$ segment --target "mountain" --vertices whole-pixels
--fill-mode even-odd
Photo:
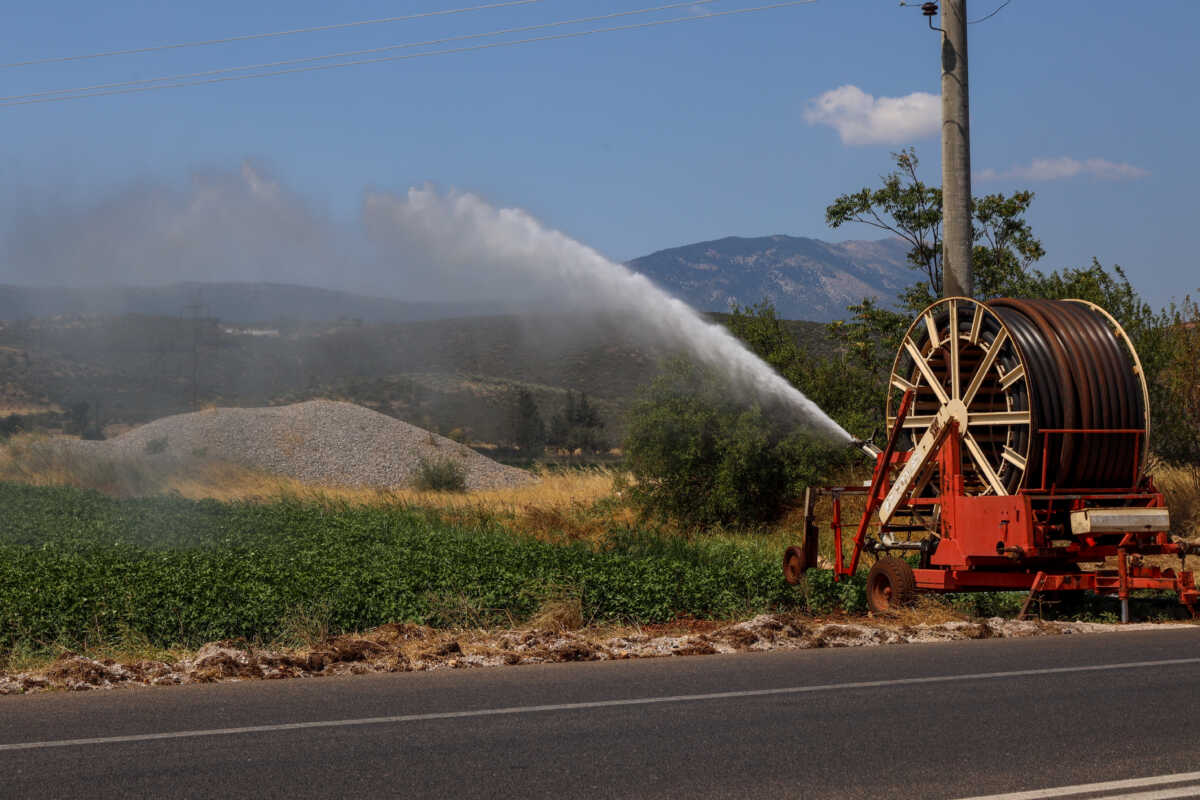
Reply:
[[[746,306],[768,298],[784,319],[824,321],[845,317],[846,306],[870,295],[888,304],[917,277],[905,263],[907,248],[899,239],[829,243],[807,238],[780,235],[755,238],[730,237],[663,250],[627,263],[700,311],[728,312],[731,301]],[[274,323],[284,320],[324,323],[353,318],[368,323],[402,323],[491,315],[522,310],[511,305],[481,302],[435,303],[366,296],[342,291],[279,283],[188,283],[148,287],[121,286],[103,288],[0,286],[0,321],[80,314],[110,316],[128,313],[173,317],[201,316],[235,324]]]
[[[730,304],[749,305],[768,299],[782,318],[825,321],[846,317],[846,307],[870,295],[890,306],[899,292],[917,279],[905,260],[908,248],[900,239],[830,243],[808,238],[779,235],[755,238],[730,237],[663,250],[628,262],[628,266],[698,309],[708,311],[728,311]]]
[[[264,283],[179,283],[153,287],[133,287],[79,288],[0,285],[0,319],[8,320],[49,317],[65,314],[92,314],[108,316],[129,313],[173,317],[199,315],[233,323],[263,323],[287,320],[322,322],[356,318],[369,323],[414,322],[497,313],[493,304],[410,302],[296,285]]]

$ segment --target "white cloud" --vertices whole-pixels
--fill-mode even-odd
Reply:
[[[826,125],[835,129],[845,145],[885,144],[905,144],[937,133],[940,125],[940,96],[923,92],[915,92],[902,97],[875,97],[852,85],[844,85],[824,93],[811,101],[805,113],[806,122],[813,125]]]
[[[1065,157],[1034,159],[1028,166],[1016,166],[1008,170],[983,169],[978,176],[981,180],[992,180],[1013,178],[1021,180],[1038,181],[1048,181],[1087,175],[1106,180],[1126,180],[1142,178],[1148,175],[1148,171],[1127,163],[1109,161],[1105,159],[1095,158],[1081,160]]]

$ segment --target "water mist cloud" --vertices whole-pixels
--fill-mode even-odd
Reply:
[[[555,313],[572,323],[566,331],[537,331],[537,336],[581,339],[590,335],[577,311],[616,312],[622,319],[622,333],[664,347],[685,351],[728,376],[747,398],[781,404],[818,432],[838,441],[850,436],[802,394],[750,352],[722,326],[712,324],[682,301],[655,286],[652,281],[540,222],[521,209],[496,207],[474,194],[420,187],[401,195],[372,190],[364,193],[358,224],[336,223],[259,167],[246,162],[239,170],[197,172],[185,186],[142,182],[87,203],[46,203],[13,219],[3,241],[1,282],[80,286],[162,284],[185,281],[270,281],[367,292],[404,300],[486,301],[495,311],[532,310]]]
[[[341,240],[345,238],[325,216],[312,210],[302,198],[285,188],[263,168],[247,161],[237,170],[195,171],[183,186],[144,180],[88,200],[32,199],[8,222],[0,251],[4,282],[47,285],[93,286],[111,284],[157,284],[185,280],[278,280],[286,276],[296,282],[315,282],[341,260]]]
[[[405,197],[372,192],[363,204],[367,227],[375,241],[397,241],[418,249],[441,269],[474,276],[483,281],[510,280],[525,285],[551,287],[571,304],[589,303],[600,309],[620,310],[637,320],[637,326],[659,343],[678,348],[725,374],[747,397],[784,404],[815,431],[831,439],[845,441],[851,437],[811,401],[749,351],[722,326],[708,322],[685,303],[657,287],[648,278],[604,257],[597,251],[547,227],[521,209],[494,207],[474,194],[457,192],[440,194],[430,187],[410,189]]]

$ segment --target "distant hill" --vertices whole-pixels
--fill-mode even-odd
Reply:
[[[368,323],[391,323],[414,322],[497,313],[494,306],[481,303],[450,303],[410,302],[297,285],[265,283],[201,283],[191,282],[152,287],[72,288],[0,285],[0,319],[9,320],[49,317],[66,314],[91,314],[111,316],[129,313],[157,316],[191,316],[190,305],[199,304],[199,315],[233,323],[262,323],[289,320],[312,322],[329,322],[345,319],[358,319]]]
[[[701,311],[727,312],[731,302],[746,306],[768,298],[782,318],[823,322],[846,317],[846,306],[870,295],[888,304],[917,277],[905,263],[907,247],[898,239],[828,243],[808,238],[781,235],[755,238],[730,237],[663,250],[628,262],[629,266]],[[501,314],[529,310],[483,302],[458,303],[413,301],[282,283],[188,282],[157,286],[121,286],[100,288],[0,286],[0,321],[82,314],[112,316],[130,313],[155,316],[188,317],[194,314],[235,324],[276,323],[284,320],[322,323],[356,319],[366,323],[403,323]]]
[[[825,321],[846,317],[846,306],[869,296],[879,298],[889,306],[899,292],[917,278],[904,259],[909,248],[899,239],[830,243],[808,238],[779,235],[755,238],[730,237],[663,250],[628,262],[627,266],[643,274],[699,310],[728,311],[731,302],[745,306],[769,299],[782,318]]]

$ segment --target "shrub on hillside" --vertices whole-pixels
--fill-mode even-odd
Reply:
[[[632,499],[649,515],[673,519],[690,526],[747,525],[774,520],[805,486],[821,481],[832,471],[845,465],[853,452],[843,446],[828,446],[813,438],[786,408],[765,409],[744,401],[714,372],[681,359],[669,363],[661,376],[641,393],[633,406],[626,448],[627,463],[637,482],[631,489]]]
[[[462,492],[466,490],[466,469],[462,463],[446,456],[445,458],[422,458],[419,463],[416,475],[413,481],[414,488],[423,491],[445,491]]]

